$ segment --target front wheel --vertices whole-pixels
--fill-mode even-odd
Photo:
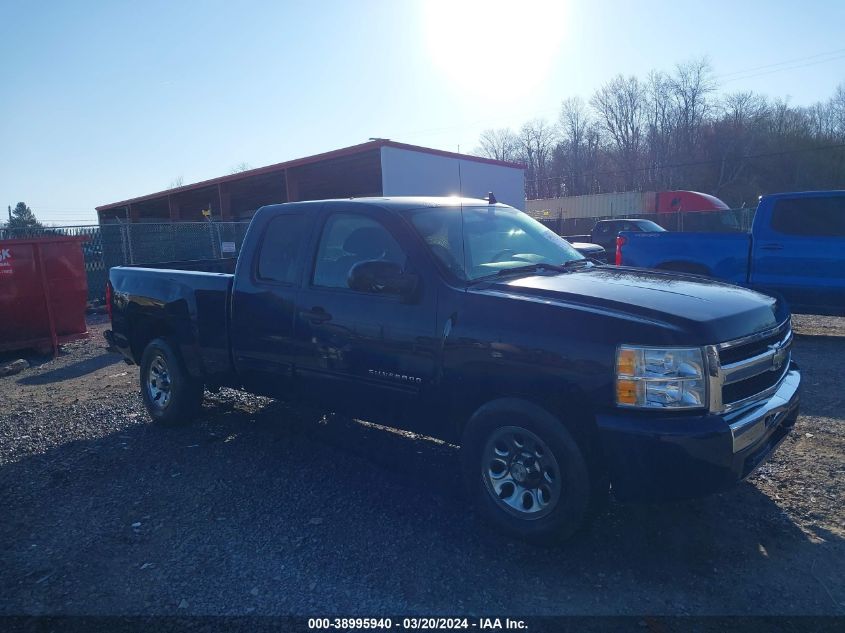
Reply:
[[[148,344],[142,356],[140,370],[140,377],[142,396],[146,409],[154,422],[169,426],[186,424],[193,420],[200,409],[203,395],[203,384],[189,375],[179,357],[170,344],[165,339],[155,339]]]
[[[464,470],[472,496],[482,514],[492,523],[512,534],[531,541],[548,542],[564,540],[576,532],[586,518],[591,496],[590,477],[584,457],[577,443],[561,422],[549,414],[530,415],[518,410],[487,415],[471,421],[465,434],[464,453]]]

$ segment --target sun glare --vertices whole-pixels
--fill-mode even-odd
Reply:
[[[495,94],[505,96],[509,94],[519,96],[547,79],[557,51],[566,34],[565,2],[552,0],[423,0],[422,5],[423,25],[429,56],[436,67],[463,92],[473,95]]]

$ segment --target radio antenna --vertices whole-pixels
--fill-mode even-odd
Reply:
[[[462,185],[462,179],[461,164],[462,162],[460,158],[458,158],[458,169],[459,191],[459,195],[462,199],[463,196]],[[458,154],[460,154],[460,146],[458,143],[457,150]]]
[[[464,271],[466,271],[467,267],[466,255],[465,236],[464,226],[463,203],[462,178],[461,165],[462,161],[459,156],[458,161],[459,197],[460,221],[462,255],[462,264]],[[458,143],[458,154],[460,154],[460,146]]]

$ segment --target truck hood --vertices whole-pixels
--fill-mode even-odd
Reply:
[[[712,344],[738,338],[774,327],[786,318],[787,312],[782,303],[769,296],[737,286],[698,276],[622,267],[597,267],[581,271],[551,275],[545,274],[503,279],[480,291],[504,293],[515,299],[538,300],[565,305],[585,307],[607,313],[660,323],[682,331],[696,340],[696,344]]]

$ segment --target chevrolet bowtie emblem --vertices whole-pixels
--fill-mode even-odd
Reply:
[[[774,353],[772,357],[772,370],[777,370],[782,367],[788,355],[788,351],[782,342],[768,346]]]

